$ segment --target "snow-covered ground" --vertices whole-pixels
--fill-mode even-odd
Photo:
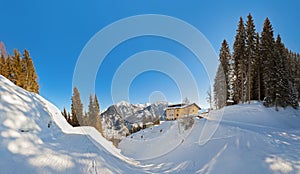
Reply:
[[[160,125],[149,128],[129,136],[120,143],[119,149],[115,148],[112,144],[103,138],[94,128],[88,127],[73,128],[67,124],[60,112],[55,106],[38,95],[27,92],[0,76],[0,173],[138,173],[300,173],[300,112],[290,108],[282,109],[278,112],[271,108],[265,108],[259,103],[231,106],[219,111],[214,111],[205,118],[195,120],[194,124],[188,129],[184,129],[183,123],[178,121],[164,122]],[[216,133],[203,145],[198,143],[202,130],[208,125],[217,125]]]
[[[272,108],[266,108],[260,103],[254,102],[250,105],[247,104],[231,106],[219,111],[212,111],[207,118],[201,119],[196,119],[193,127],[186,131],[182,130],[177,121],[169,122],[164,122],[160,126],[146,129],[129,136],[119,144],[124,155],[137,159],[145,163],[156,164],[160,165],[152,168],[152,172],[159,173],[258,173],[300,173],[300,112],[291,108],[281,109],[278,113]],[[199,139],[205,124],[217,124],[218,128],[209,141],[203,145],[199,144]],[[217,121],[224,113],[219,126]]]

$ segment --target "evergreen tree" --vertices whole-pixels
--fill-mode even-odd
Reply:
[[[256,33],[255,42],[255,54],[253,64],[253,70],[252,87],[252,100],[262,100],[261,95],[262,87],[261,83],[262,84],[261,63],[260,43],[260,38],[258,33]]]
[[[286,99],[289,98],[289,90],[291,86],[289,84],[290,79],[289,78],[287,69],[288,63],[288,56],[284,45],[281,41],[281,39],[280,35],[278,35],[275,43],[274,52],[276,72],[275,75],[276,80],[275,81],[275,101],[276,109],[278,105],[284,107],[286,107],[287,106]]]
[[[219,56],[220,62],[223,67],[223,69],[225,77],[226,83],[228,83],[228,79],[229,65],[229,61],[231,58],[230,49],[229,51],[229,46],[226,40],[224,39],[222,43],[222,46],[221,47]]]
[[[92,126],[95,120],[94,119],[95,114],[94,105],[92,94],[90,94],[89,99],[88,111],[87,116],[88,119],[87,124],[88,125]]]
[[[71,125],[72,125],[72,122],[70,113],[68,112],[67,118],[67,122]]]
[[[214,80],[214,100],[216,108],[219,109],[225,106],[226,104],[226,97],[227,93],[226,88],[226,81],[224,72],[221,64],[219,64],[219,65],[216,76]]]
[[[234,54],[233,52],[233,57],[235,64],[235,69],[234,71],[236,79],[235,81],[234,88],[234,101],[235,103],[239,103],[241,100],[244,104],[245,98],[245,75],[246,71],[245,62],[246,58],[245,51],[246,44],[245,46],[246,35],[245,31],[244,24],[242,17],[240,17],[240,18],[233,48]]]
[[[271,24],[268,18],[266,18],[261,36],[261,44],[262,68],[262,78],[264,83],[261,85],[264,85],[263,89],[264,89],[263,93],[266,100],[265,104],[266,106],[270,106],[274,104],[274,101],[276,97],[275,87],[276,77],[276,73],[274,57],[274,45],[275,43],[273,33],[273,29]]]
[[[80,94],[78,88],[76,87],[74,87],[73,95],[71,99],[72,101],[71,108],[72,114],[72,118],[74,114],[75,115],[77,122],[78,120],[79,125],[83,123],[83,105],[80,98]],[[74,119],[73,120],[74,122]]]
[[[8,70],[7,66],[9,65],[7,65],[5,56],[2,54],[0,56],[0,75],[4,75],[2,76],[7,77],[8,75]]]
[[[6,64],[7,72],[7,76],[5,76],[6,78],[13,82],[14,77],[13,74],[13,63],[12,59],[10,55],[9,54],[6,58],[6,62],[5,60]]]
[[[223,40],[222,45],[220,51],[219,57],[221,64],[222,67],[224,72],[226,85],[226,89],[225,89],[227,92],[226,97],[226,99],[229,99],[229,91],[227,91],[230,87],[229,84],[229,80],[233,80],[231,79],[229,79],[229,73],[234,70],[230,69],[234,67],[231,67],[231,63],[230,62],[232,58],[230,51],[229,46],[226,40]],[[231,78],[233,78],[233,75],[231,75]]]
[[[95,111],[96,123],[95,128],[102,134],[103,134],[102,123],[100,115],[100,107],[96,94],[94,96],[94,108],[95,106],[94,111],[95,109],[94,113]]]
[[[76,114],[75,110],[72,110],[72,115],[71,124],[73,127],[77,127],[80,126],[79,122],[77,118],[77,114]]]
[[[91,93],[90,96],[90,97],[88,109],[88,115],[89,123],[88,121],[89,126],[93,126],[94,127],[102,134],[102,123],[100,117],[100,108],[96,94],[94,96],[94,100]]]
[[[24,79],[22,85],[22,86],[25,90],[39,94],[39,86],[37,81],[38,79],[33,63],[33,62],[30,56],[28,51],[26,50],[24,50],[22,62],[22,79]]]
[[[22,67],[20,53],[17,49],[14,49],[14,54],[12,58],[12,70],[10,75],[12,79],[11,80],[15,85],[23,87],[22,86],[23,81],[22,78]]]
[[[245,52],[246,60],[245,58],[246,76],[246,98],[248,101],[248,103],[250,103],[252,92],[252,82],[254,70],[253,68],[256,51],[255,45],[256,47],[255,41],[256,35],[255,31],[255,27],[253,19],[250,13],[247,17],[248,19],[246,25],[246,41]]]
[[[67,121],[68,119],[68,117],[67,112],[65,108],[65,106],[62,113],[62,114]]]

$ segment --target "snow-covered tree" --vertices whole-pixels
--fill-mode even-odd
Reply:
[[[77,119],[79,124],[78,125],[82,124],[83,122],[83,105],[80,98],[80,94],[78,89],[79,88],[75,87],[74,86],[73,95],[71,99],[72,101],[71,107],[72,115],[73,118],[73,113],[77,118],[75,119]]]
[[[216,76],[214,80],[214,100],[216,108],[217,109],[219,109],[225,106],[226,104],[226,97],[227,93],[226,86],[226,81],[224,72],[221,64],[219,64],[219,65]]]
[[[245,53],[246,43],[246,34],[244,24],[242,17],[240,17],[237,32],[234,43],[233,48],[233,57],[235,64],[235,69],[234,71],[236,78],[234,86],[234,99],[235,103],[239,103],[241,100],[244,104],[245,98],[245,82],[246,68],[245,63],[246,57]]]
[[[252,93],[252,81],[253,77],[254,69],[253,70],[255,56],[256,50],[255,45],[256,47],[255,41],[256,35],[255,31],[255,27],[253,19],[250,13],[247,17],[246,27],[245,32],[246,30],[246,40],[245,53],[246,57],[245,61],[246,73],[246,100],[247,100],[249,104],[251,99]]]

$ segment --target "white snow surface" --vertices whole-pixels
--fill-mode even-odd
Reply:
[[[194,118],[195,122],[189,129],[185,129],[178,121],[167,121],[158,126],[145,129],[129,136],[121,142],[118,149],[100,135],[93,127],[80,127],[74,128],[69,125],[55,106],[37,94],[27,92],[13,84],[0,75],[0,173],[138,173],[273,173],[300,173],[300,111],[289,108],[281,109],[277,112],[272,108],[266,108],[258,102],[253,102],[249,104],[231,106],[218,111],[213,111],[206,117],[202,119]],[[205,126],[209,124],[213,125],[217,124],[218,128],[211,138],[203,145],[199,145],[199,137]]]

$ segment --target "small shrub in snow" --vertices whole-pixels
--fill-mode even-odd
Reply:
[[[191,117],[186,117],[178,119],[178,122],[180,126],[184,128],[184,130],[188,130],[189,129],[193,126],[194,122],[194,119]]]

